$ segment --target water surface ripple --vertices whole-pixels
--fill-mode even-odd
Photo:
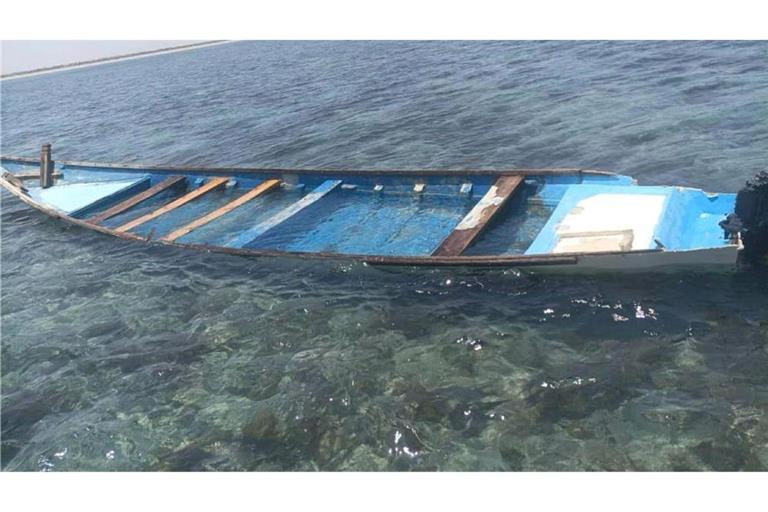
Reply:
[[[567,276],[503,270],[378,269],[349,263],[245,258],[142,246],[93,233],[49,219],[2,193],[2,469],[19,470],[768,470],[768,275],[764,272]],[[56,158],[139,162],[312,167],[439,167],[582,166],[623,171],[648,184],[680,184],[733,192],[768,161],[768,47],[765,42],[562,42],[492,43],[247,42],[2,82],[2,153],[35,155],[41,142],[53,142]]]

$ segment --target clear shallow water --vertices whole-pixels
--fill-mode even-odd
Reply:
[[[621,275],[571,277],[502,271],[379,269],[344,263],[242,258],[146,247],[70,227],[35,212],[2,193],[2,466],[4,470],[525,469],[768,469],[768,276],[764,272]],[[42,141],[53,142],[57,158],[214,164],[351,167],[595,166],[632,174],[643,183],[698,185],[711,190],[735,191],[768,160],[768,46],[762,43],[240,43],[2,83],[2,153],[35,155]]]

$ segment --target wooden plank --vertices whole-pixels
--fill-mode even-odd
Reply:
[[[37,172],[16,173],[18,174],[13,175],[20,180],[26,180],[39,179],[40,175],[39,171]],[[52,176],[55,179],[61,178],[63,175],[59,172],[53,172]]]
[[[22,191],[27,193],[27,189],[24,186],[22,181],[16,176],[9,172],[5,171],[2,173],[2,177],[8,182]]]
[[[227,177],[219,177],[217,178],[212,178],[203,185],[179,198],[154,211],[122,225],[116,228],[115,231],[120,232],[128,231],[136,227],[184,205],[205,194],[211,191],[224,186],[231,179]]]
[[[98,214],[89,218],[87,222],[100,223],[110,218],[122,213],[135,206],[143,201],[155,196],[164,191],[184,181],[186,177],[180,176],[172,176],[153,186]]]
[[[242,247],[262,234],[288,219],[307,207],[313,204],[332,191],[343,182],[340,180],[326,180],[316,188],[304,196],[297,202],[287,207],[268,219],[245,231],[225,244],[226,247]]]
[[[491,186],[489,190],[448,236],[444,239],[432,255],[452,257],[461,255],[485,228],[494,216],[498,212],[524,180],[524,176],[502,176]]]
[[[230,176],[234,174],[266,174],[273,175],[282,173],[291,174],[325,176],[331,175],[362,176],[383,175],[394,176],[461,176],[540,175],[544,176],[557,175],[590,175],[619,176],[609,171],[581,168],[523,168],[499,170],[495,169],[393,169],[363,169],[359,168],[349,169],[340,168],[310,169],[261,168],[245,167],[160,166],[142,163],[125,164],[115,163],[103,163],[63,160],[56,160],[59,164],[68,167],[83,167],[107,169],[129,169],[144,172],[179,174],[217,174]],[[0,160],[26,164],[39,164],[39,159],[7,155],[0,155]]]
[[[207,214],[179,228],[160,239],[162,241],[171,242],[206,224],[207,224],[259,196],[279,186],[282,181],[275,179],[271,179],[263,182],[238,198]]]

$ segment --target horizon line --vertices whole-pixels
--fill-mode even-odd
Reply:
[[[5,74],[0,74],[0,80],[5,80],[25,77],[35,75],[44,74],[76,68],[86,67],[118,61],[146,57],[158,54],[168,53],[233,42],[232,40],[211,40],[200,42],[186,44],[151,50],[147,50],[88,60],[50,66],[23,71],[18,71]]]

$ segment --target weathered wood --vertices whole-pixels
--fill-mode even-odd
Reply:
[[[41,149],[40,166],[40,184],[42,188],[48,188],[54,185],[54,179],[53,175],[54,165],[51,154],[51,144],[43,144]]]
[[[120,232],[125,232],[186,204],[191,201],[211,191],[224,186],[230,178],[226,177],[211,178],[207,183],[162,207],[154,211],[122,225],[116,228],[115,231]]]
[[[166,242],[171,242],[208,223],[226,214],[242,205],[279,186],[282,181],[275,179],[271,179],[263,182],[238,198],[207,214],[179,228],[159,240]]]
[[[550,255],[552,254],[531,255],[466,256],[450,257],[416,256],[382,256],[359,254],[350,254],[327,252],[296,252],[267,249],[240,248],[199,244],[182,244],[176,243],[175,245],[201,251],[256,257],[265,256],[275,257],[288,256],[304,259],[327,259],[359,261],[372,265],[391,266],[425,267],[446,266],[471,267],[495,267],[502,266],[509,267],[574,265],[578,263],[579,254]],[[645,252],[649,253],[654,251],[633,251],[633,255]],[[602,252],[599,256],[607,254]]]
[[[524,176],[504,176],[499,178],[483,197],[442,242],[432,254],[434,256],[460,256],[485,228],[494,216],[498,212],[524,180]]]
[[[166,190],[184,182],[186,178],[182,176],[172,176],[151,187],[102,212],[87,219],[91,223],[101,223],[108,219],[124,212],[144,201],[153,197]]]
[[[61,165],[71,167],[93,167],[107,169],[116,169],[158,173],[179,174],[201,173],[214,175],[265,174],[274,175],[283,173],[288,174],[330,176],[334,175],[363,176],[369,176],[373,174],[384,176],[399,176],[403,177],[414,176],[482,176],[527,175],[553,176],[562,175],[592,175],[617,176],[615,172],[583,168],[527,168],[495,169],[458,169],[454,168],[432,169],[379,169],[343,168],[297,169],[240,167],[164,166],[151,164],[135,163],[130,164],[114,163],[100,163],[80,161],[58,161]],[[32,158],[7,155],[0,155],[0,159],[25,164],[38,164],[39,160]]]
[[[316,188],[304,196],[296,202],[280,211],[268,219],[245,231],[225,244],[228,247],[242,247],[262,234],[295,215],[299,212],[322,198],[341,184],[342,180],[326,180]]]
[[[409,257],[387,256],[370,256],[362,255],[354,257],[371,265],[394,266],[435,266],[484,267],[491,267],[504,266],[509,267],[542,266],[573,265],[577,264],[580,255],[575,254],[567,255],[550,255],[534,255],[472,256],[444,257]]]
[[[39,179],[41,174],[38,172],[30,172],[26,173],[17,173],[12,176],[20,180],[24,180]],[[55,179],[62,178],[63,174],[59,172],[53,172],[51,176]]]
[[[2,172],[2,177],[11,184],[18,188],[23,192],[27,192],[27,190],[24,186],[21,180],[15,175],[7,171]]]

